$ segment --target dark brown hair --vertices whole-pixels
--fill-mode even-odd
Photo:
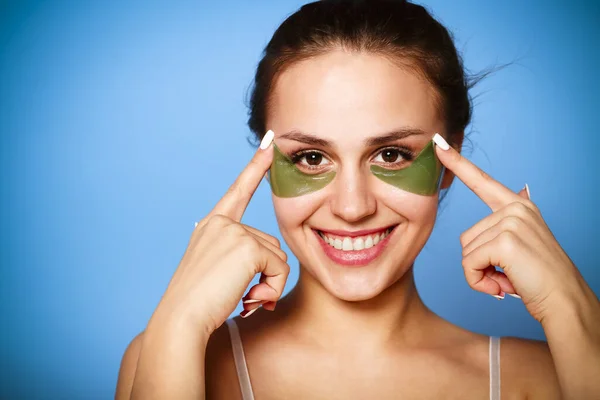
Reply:
[[[278,77],[285,68],[296,62],[317,56],[336,48],[342,48],[348,51],[362,51],[375,53],[387,57],[405,67],[411,68],[430,82],[436,93],[439,110],[451,142],[456,135],[462,133],[471,120],[472,106],[469,89],[480,77],[470,80],[465,72],[461,58],[447,29],[431,16],[424,7],[402,0],[323,0],[306,4],[284,21],[276,31],[266,47],[262,58],[258,65],[250,95],[248,126],[259,141],[265,133],[267,110],[271,93]]]

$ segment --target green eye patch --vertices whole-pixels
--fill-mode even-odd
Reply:
[[[374,164],[370,169],[374,176],[387,183],[403,190],[420,195],[434,195],[438,190],[443,167],[435,155],[434,142],[430,142],[420,153],[408,167],[398,170],[390,170]],[[274,158],[268,174],[270,186],[274,195],[278,197],[295,197],[314,192],[323,188],[334,179],[336,172],[332,170],[318,174],[307,174],[299,170],[291,159],[286,155],[273,143],[274,151]]]
[[[372,165],[370,169],[374,176],[385,182],[402,190],[421,195],[434,195],[438,190],[441,182],[442,170],[442,165],[436,156],[433,142],[431,140],[407,168],[396,170],[392,170],[386,169],[378,165]]]
[[[277,146],[273,142],[274,152],[274,158],[269,173],[269,182],[273,193],[279,197],[295,197],[314,192],[323,188],[333,180],[335,176],[335,171],[329,171],[318,174],[307,174],[300,171],[289,157],[281,152]]]

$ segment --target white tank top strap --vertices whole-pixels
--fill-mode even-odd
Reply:
[[[232,317],[226,321],[229,330],[232,346],[233,354],[242,396],[242,400],[254,400],[252,388],[249,375],[238,326]]]
[[[500,338],[496,337],[490,336],[489,347],[489,362],[490,384],[490,400],[501,400],[501,394],[500,367]]]

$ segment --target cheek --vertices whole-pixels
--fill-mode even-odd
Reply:
[[[317,193],[314,193],[301,196],[288,198],[283,198],[272,195],[272,199],[276,216],[280,229],[284,235],[291,230],[300,227],[319,207],[322,203],[322,197]]]
[[[428,196],[423,196],[404,191],[389,185],[385,185],[381,187],[378,187],[377,194],[378,199],[387,207],[411,223],[422,225],[429,225],[434,223],[436,217],[438,204],[438,195]]]

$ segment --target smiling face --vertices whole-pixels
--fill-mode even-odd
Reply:
[[[278,78],[272,95],[267,118],[267,127],[275,132],[275,143],[282,152],[293,160],[300,171],[310,174],[322,174],[335,170],[335,178],[323,188],[297,197],[273,197],[276,215],[283,238],[305,269],[331,294],[343,300],[365,300],[376,296],[403,276],[410,267],[431,233],[437,212],[438,196],[423,196],[399,189],[374,176],[370,169],[374,165],[393,170],[406,168],[437,132],[444,135],[444,124],[437,110],[435,93],[430,84],[414,71],[402,68],[380,55],[335,50],[318,57],[296,63],[287,68]]]

